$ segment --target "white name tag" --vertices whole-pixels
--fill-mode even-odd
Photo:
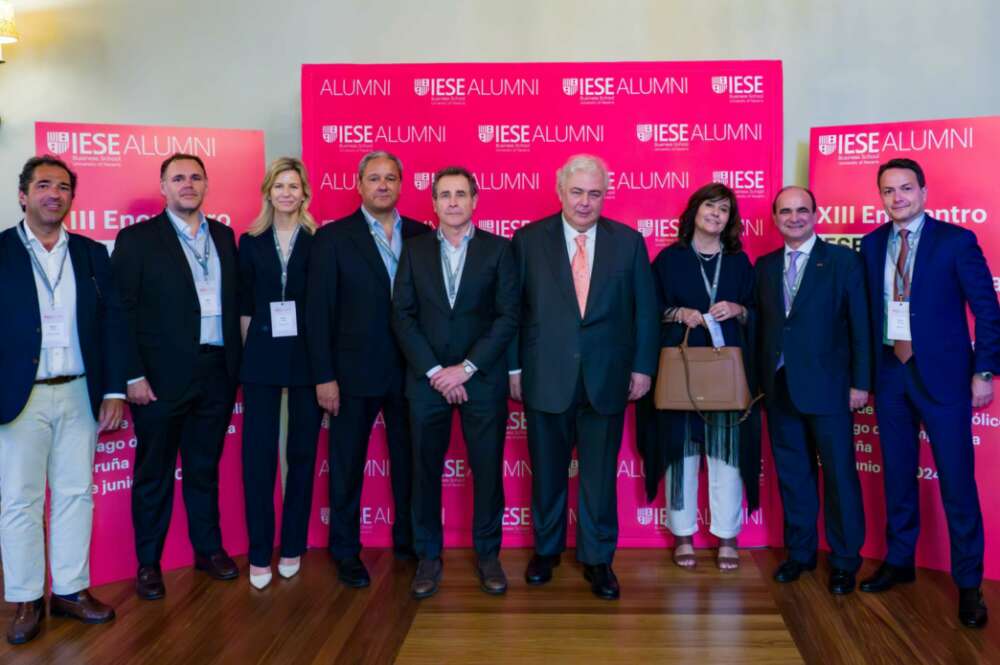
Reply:
[[[725,342],[723,332],[720,324],[716,321],[712,315],[707,312],[703,314],[703,319],[705,322],[711,337],[713,347],[720,348],[725,346]]]
[[[272,337],[290,337],[297,336],[297,328],[296,303],[293,301],[276,301],[270,303]]]
[[[218,293],[219,289],[217,281],[208,281],[206,282],[197,282],[196,286],[199,302],[202,317],[218,316],[222,314],[220,299]]]
[[[44,308],[41,313],[42,333],[42,348],[64,348],[70,346],[70,330],[68,313],[64,307]]]
[[[888,339],[893,340],[900,340],[911,341],[909,302],[891,301],[888,308],[887,335]]]

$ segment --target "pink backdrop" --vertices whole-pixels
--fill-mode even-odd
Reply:
[[[76,197],[66,228],[109,244],[109,251],[120,229],[156,215],[164,208],[159,189],[159,165],[165,157],[176,151],[196,154],[205,161],[209,184],[204,213],[231,226],[238,236],[249,224],[260,208],[259,187],[263,177],[264,144],[262,132],[256,131],[123,125],[40,122],[36,124],[36,153],[57,154],[79,174]],[[91,578],[94,585],[135,576],[136,564],[130,504],[136,438],[126,409],[126,423],[120,430],[100,436],[95,458],[93,490],[95,506],[91,559]],[[220,504],[224,545],[232,555],[247,551],[240,459],[242,403],[237,401],[220,467]],[[165,569],[192,565],[193,553],[189,543],[178,468],[172,521],[162,560]]]
[[[907,122],[812,128],[810,139],[810,186],[817,196],[820,215],[817,231],[825,238],[857,248],[861,237],[887,221],[878,193],[876,179],[879,164],[897,156],[918,160],[927,175],[927,212],[938,219],[963,226],[975,232],[993,271],[1000,267],[1000,236],[992,230],[994,214],[1000,213],[1000,197],[996,185],[996,155],[1000,153],[1000,117]],[[1000,516],[995,508],[1000,498],[1000,488],[994,480],[1000,467],[1000,437],[993,430],[1000,426],[1000,405],[996,399],[989,407],[973,412],[973,428],[979,492],[985,520],[986,549],[985,574],[987,578],[1000,579]],[[885,555],[885,511],[881,456],[875,412],[870,405],[862,415],[855,418],[855,443],[858,468],[861,476],[868,533],[863,555],[879,558]],[[921,535],[917,550],[917,565],[949,570],[949,543],[935,467],[925,433],[921,431],[920,483]],[[1000,282],[994,275],[995,288]]]
[[[521,225],[556,211],[555,171],[572,153],[589,152],[605,158],[611,171],[611,186],[604,214],[637,228],[646,238],[651,257],[676,238],[678,218],[691,191],[715,179],[736,189],[747,226],[745,242],[752,258],[777,246],[770,221],[770,197],[781,184],[782,128],[781,66],[775,61],[730,62],[514,63],[382,65],[304,65],[302,74],[303,154],[315,189],[312,211],[325,223],[357,209],[357,165],[364,152],[383,148],[400,156],[405,168],[401,213],[431,223],[430,177],[440,167],[460,163],[475,173],[481,190],[475,220],[478,226],[509,238]],[[620,546],[657,547],[668,542],[662,491],[652,506],[645,502],[642,464],[635,450],[633,418],[628,418],[618,469]],[[531,545],[530,470],[522,405],[512,402],[504,467],[505,484],[504,545]],[[367,545],[389,546],[393,514],[384,431],[380,421],[372,437],[362,501],[362,537]],[[443,476],[446,545],[470,546],[471,480],[457,421]],[[321,436],[310,545],[326,546],[329,513],[326,429]],[[767,545],[767,531],[762,512],[747,516],[740,542],[744,546]],[[570,543],[574,540],[576,482],[571,480]],[[769,459],[760,482],[767,486]]]

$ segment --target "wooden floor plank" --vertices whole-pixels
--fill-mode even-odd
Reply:
[[[245,574],[234,582],[218,582],[191,568],[166,573],[167,597],[161,601],[139,601],[130,580],[95,589],[96,596],[115,605],[119,618],[107,625],[87,626],[68,619],[46,618],[40,638],[17,648],[0,641],[0,664],[121,665],[284,664],[495,663],[594,664],[633,663],[815,663],[825,665],[864,663],[1000,663],[1000,619],[978,632],[957,625],[957,594],[947,573],[919,570],[917,583],[877,595],[857,593],[835,598],[826,591],[826,563],[794,584],[778,585],[770,578],[783,553],[767,550],[743,551],[740,571],[725,574],[715,567],[711,551],[700,551],[695,571],[677,569],[663,550],[625,550],[618,553],[614,566],[622,585],[622,599],[611,603],[593,597],[572,552],[565,553],[550,585],[530,588],[522,578],[531,551],[509,549],[502,556],[510,581],[509,593],[498,598],[480,592],[471,550],[447,551],[441,591],[431,599],[415,602],[408,593],[415,564],[395,560],[390,550],[368,550],[362,555],[373,577],[372,587],[360,590],[343,588],[327,553],[316,549],[305,556],[301,573],[290,581],[277,578],[264,592],[250,588]],[[985,584],[987,603],[1000,612],[1000,583]],[[0,610],[0,620],[6,628],[14,606]],[[861,574],[873,571],[877,562],[866,562]]]

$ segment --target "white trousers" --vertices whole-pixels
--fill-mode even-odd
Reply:
[[[706,456],[709,486],[708,491],[710,515],[710,533],[719,538],[733,538],[739,534],[742,524],[743,486],[739,469],[713,457]],[[698,487],[700,456],[686,456],[683,462],[683,508],[675,511],[671,505],[668,511],[668,527],[675,536],[690,536],[698,532]],[[666,491],[669,503],[670,490],[672,481],[670,467],[666,474]]]
[[[89,561],[93,508],[91,489],[98,426],[92,414],[85,378],[80,378],[61,385],[35,385],[25,408],[14,421],[0,427],[0,551],[2,555],[5,595],[7,602],[28,602],[43,597],[45,584],[45,548],[43,526],[46,480],[50,491],[49,538],[49,559],[52,576],[52,593],[71,594],[89,587]]]

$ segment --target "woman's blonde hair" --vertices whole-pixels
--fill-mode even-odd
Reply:
[[[290,171],[296,172],[300,179],[304,198],[298,212],[297,223],[312,235],[319,226],[307,209],[311,199],[311,189],[304,164],[298,159],[290,157],[282,157],[275,160],[268,166],[264,180],[261,186],[263,201],[261,211],[251,225],[248,232],[253,236],[259,236],[273,226],[275,210],[270,198],[270,191],[278,177],[283,173]]]

